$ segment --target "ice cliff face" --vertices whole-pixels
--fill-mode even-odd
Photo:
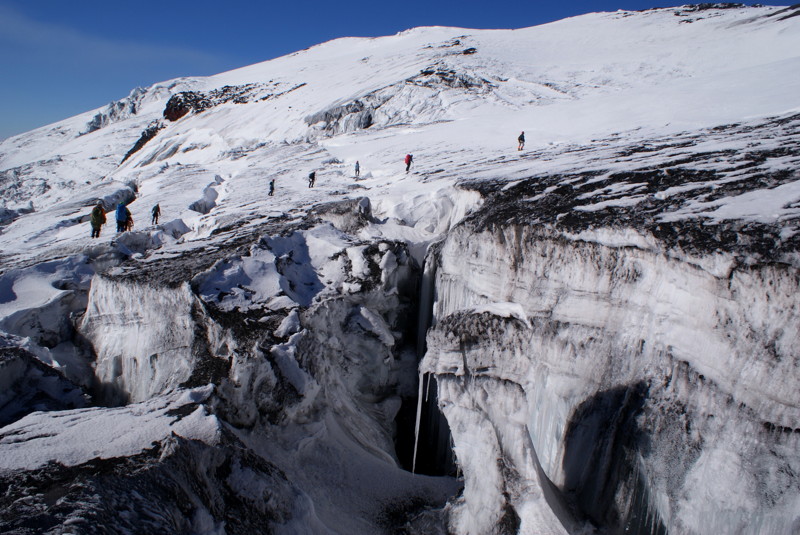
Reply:
[[[97,277],[93,282],[89,296],[89,303],[79,330],[96,351],[95,374],[99,382],[120,393],[109,392],[106,396],[109,402],[143,401],[177,386],[188,379],[195,367],[196,356],[192,352],[195,328],[192,319],[193,297],[186,285],[175,289],[146,287],[113,282]]]
[[[800,18],[794,8],[702,5],[589,15],[534,28],[505,32],[423,27],[380,39],[344,39],[214,77],[170,81],[134,91],[117,103],[0,143],[0,532],[53,532],[192,533],[437,534],[790,534],[800,530],[800,308],[800,174]],[[134,231],[114,234],[113,207],[122,201],[133,213]],[[100,201],[109,212],[100,239],[89,239],[89,212]],[[161,206],[161,221],[150,223],[153,205]],[[516,151],[523,129],[528,145]]]
[[[522,530],[526,524],[538,525],[536,501],[543,499],[528,489],[541,488],[539,466],[552,482],[572,496],[595,522],[622,527],[663,524],[670,532],[790,532],[796,519],[798,488],[787,476],[797,470],[798,423],[796,377],[798,332],[797,271],[786,266],[766,265],[714,273],[663,252],[590,243],[516,226],[477,231],[466,225],[449,235],[438,255],[436,325],[428,336],[428,351],[421,370],[435,375],[440,387],[440,402],[454,433],[455,450],[467,480],[462,516],[478,516],[476,534],[495,524],[509,505],[518,512]],[[487,481],[495,481],[494,500],[477,509],[470,508],[471,492],[485,500]],[[474,452],[477,438],[490,454]],[[470,446],[459,452],[460,434]],[[488,467],[485,458],[503,459]],[[708,503],[698,496],[718,496]],[[719,487],[738,490],[718,494]]]

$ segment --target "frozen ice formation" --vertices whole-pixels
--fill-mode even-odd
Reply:
[[[422,27],[384,38],[334,40],[291,55],[211,77],[178,79],[136,89],[125,100],[0,142],[0,532],[46,533],[349,534],[711,534],[786,535],[800,532],[800,129],[800,9],[704,4],[635,12],[596,13],[518,31]],[[109,213],[99,238],[90,238],[89,214],[99,201]],[[133,213],[134,229],[115,234],[114,209],[121,202]],[[156,203],[162,219],[150,221]]]

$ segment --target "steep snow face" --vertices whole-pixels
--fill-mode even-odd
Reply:
[[[77,197],[87,202],[98,187],[110,183],[121,185],[145,180],[148,168],[181,162],[215,166],[258,149],[259,145],[310,140],[348,132],[400,127],[405,138],[398,150],[370,156],[372,169],[388,169],[400,151],[421,151],[430,144],[418,128],[456,120],[459,136],[445,126],[434,138],[468,139],[475,153],[486,153],[507,146],[508,129],[528,129],[529,144],[561,143],[567,138],[587,140],[599,134],[668,124],[671,131],[742,120],[739,110],[746,107],[750,116],[784,112],[793,107],[798,85],[794,20],[778,8],[766,7],[757,9],[717,10],[663,9],[640,13],[625,12],[594,14],[529,29],[482,31],[448,28],[422,28],[378,39],[341,39],[268,62],[205,78],[172,80],[134,91],[127,97],[104,108],[0,143],[0,184],[4,209],[41,211]],[[205,103],[174,122],[163,117],[170,98],[191,92]],[[121,167],[119,163],[154,120],[165,126]],[[269,163],[257,157],[259,166]]]
[[[514,226],[476,232],[465,225],[449,235],[438,256],[435,328],[428,334],[428,351],[420,369],[438,377],[440,403],[453,430],[456,452],[466,478],[465,503],[457,518],[460,533],[482,533],[503,514],[504,507],[513,507],[524,526],[557,533],[539,518],[549,510],[533,488],[549,488],[538,481],[540,468],[596,522],[621,529],[638,523],[637,516],[655,514],[671,533],[739,532],[752,533],[789,533],[795,523],[799,487],[784,476],[797,470],[800,418],[796,371],[800,319],[796,301],[800,280],[795,269],[779,265],[731,268],[727,273],[712,273],[686,260],[636,247],[616,247],[571,240],[555,233]],[[486,458],[502,458],[502,463],[487,465]],[[772,462],[784,468],[765,471]],[[643,500],[649,511],[637,510]]]

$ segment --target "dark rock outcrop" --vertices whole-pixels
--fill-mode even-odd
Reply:
[[[256,91],[260,88],[260,84],[247,84],[239,86],[226,86],[206,92],[190,91],[177,93],[171,97],[167,103],[163,113],[164,118],[170,121],[176,121],[191,112],[198,113],[210,108],[227,102],[246,103],[256,96]]]
[[[192,533],[207,532],[203,527],[223,525],[228,534],[272,533],[273,527],[307,515],[307,511],[298,510],[288,498],[301,493],[278,468],[247,450],[231,433],[225,433],[222,439],[224,447],[215,447],[176,436],[154,444],[153,448],[135,456],[109,459],[97,458],[77,466],[66,466],[54,462],[36,470],[0,475],[0,532],[17,534],[65,532],[58,527],[69,525],[69,533]]]
[[[188,92],[182,92],[172,96],[167,103],[163,113],[164,118],[170,121],[176,121],[192,111],[199,112],[212,107],[212,103],[204,94],[197,92],[190,91]]]
[[[164,125],[157,121],[148,126],[142,133],[140,137],[131,149],[126,154],[123,158],[120,163],[124,162],[131,156],[142,148],[147,143],[155,137],[159,131],[163,129]]]

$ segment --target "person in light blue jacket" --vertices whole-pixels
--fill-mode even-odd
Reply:
[[[131,213],[124,204],[120,202],[117,207],[116,212],[117,232],[123,232],[127,230],[128,226],[128,222],[131,217]]]

